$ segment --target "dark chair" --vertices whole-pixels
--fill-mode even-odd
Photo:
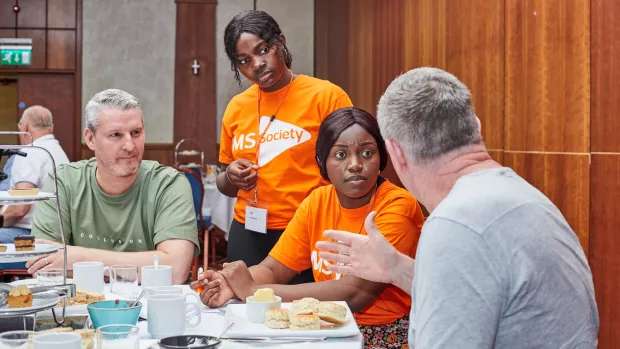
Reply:
[[[211,226],[211,217],[203,217],[202,213],[202,209],[204,193],[204,189],[201,177],[196,171],[183,167],[177,167],[176,169],[185,175],[189,182],[191,187],[196,217],[196,221],[199,240],[202,236],[204,244],[202,249],[203,257],[203,269],[207,270],[209,263],[209,254],[211,254],[212,264],[215,264],[215,244],[213,240],[213,236],[210,232]],[[197,272],[200,262],[199,256],[194,256],[191,271],[191,276],[194,281],[197,277]]]

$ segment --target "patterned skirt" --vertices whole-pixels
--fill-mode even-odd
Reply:
[[[391,349],[408,349],[409,314],[393,322],[392,323],[380,325],[358,325],[361,332],[364,337],[364,349],[386,348]]]

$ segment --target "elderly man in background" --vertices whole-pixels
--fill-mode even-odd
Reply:
[[[324,235],[342,243],[319,242],[316,247],[340,253],[320,252],[322,258],[342,263],[328,267],[331,271],[359,276],[376,282],[393,283],[412,295],[411,321],[409,339],[411,347],[427,349],[432,348],[596,348],[599,323],[591,272],[579,240],[555,205],[544,195],[511,170],[493,161],[482,141],[479,122],[472,107],[470,91],[455,76],[438,69],[420,67],[393,80],[378,104],[378,120],[394,167],[403,184],[431,213],[422,230],[416,261],[396,251],[377,230],[372,212],[366,219],[367,236],[327,230]]]
[[[53,121],[52,114],[47,108],[40,106],[32,106],[25,110],[18,125],[19,132],[28,132],[32,135],[33,145],[44,148],[49,154],[40,149],[30,149],[26,147],[19,150],[28,155],[26,156],[12,155],[12,163],[9,188],[23,189],[34,188],[42,188],[45,176],[53,171],[51,155],[57,166],[69,163],[67,156],[53,134]],[[1,226],[0,231],[0,243],[12,243],[14,238],[21,235],[30,235],[36,205],[12,205],[3,207],[3,213],[0,217]],[[20,135],[20,144],[29,145],[31,140],[28,135]]]
[[[85,123],[84,138],[87,145],[95,154],[94,158],[69,164],[57,171],[60,203],[67,243],[68,267],[79,261],[100,261],[108,266],[114,264],[131,264],[139,267],[152,264],[154,255],[158,256],[160,264],[173,266],[173,283],[180,284],[187,280],[193,256],[198,249],[196,222],[190,185],[186,178],[176,170],[153,161],[143,160],[145,133],[141,106],[137,99],[129,93],[114,88],[97,93],[88,103],[85,109]],[[50,201],[40,203],[34,223],[33,234],[38,240],[43,239],[61,242],[55,204]],[[27,262],[28,272],[33,273],[41,269],[62,267],[63,260],[62,251]],[[53,181],[47,180],[46,187],[51,188]]]

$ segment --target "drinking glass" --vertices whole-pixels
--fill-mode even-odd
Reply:
[[[64,270],[60,268],[52,268],[50,269],[46,269],[40,270],[36,272],[36,278],[39,286],[48,286],[61,285],[63,282],[63,278]]]
[[[32,342],[32,338],[36,332],[32,331],[11,331],[9,332],[5,332],[0,335],[0,348],[13,348],[24,347],[30,346]]]
[[[111,293],[121,296],[128,297],[129,299],[136,298],[138,294],[138,265],[112,265],[110,268],[110,279]]]
[[[96,332],[97,349],[139,349],[139,329],[137,326],[127,325],[106,325],[98,328]]]

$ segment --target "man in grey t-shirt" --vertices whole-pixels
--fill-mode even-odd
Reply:
[[[412,295],[409,343],[416,348],[596,348],[599,323],[591,272],[578,239],[556,206],[540,192],[508,168],[503,167],[491,159],[482,141],[479,122],[472,107],[470,91],[455,77],[439,69],[419,68],[402,75],[393,81],[381,99],[378,109],[378,120],[396,171],[405,186],[431,213],[423,228],[415,261],[395,250],[377,230],[371,213],[366,221],[367,236],[327,230],[324,235],[341,243],[317,243],[317,247],[340,253],[320,252],[322,258],[338,262],[330,267],[332,271],[359,276],[377,282],[393,283]]]

